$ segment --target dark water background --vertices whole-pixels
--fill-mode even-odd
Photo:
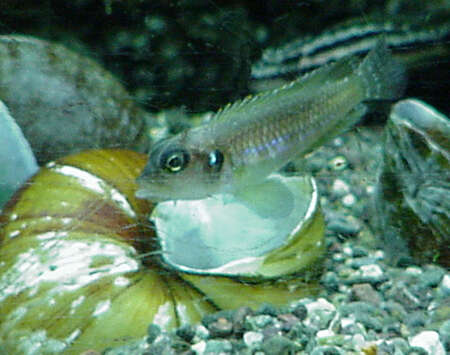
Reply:
[[[68,2],[59,0],[38,2],[30,1],[19,2],[6,0],[0,4],[0,33],[5,34],[15,33],[28,34],[56,41],[89,56],[93,57],[118,76],[139,101],[149,110],[154,112],[165,108],[184,107],[189,111],[200,112],[215,110],[227,103],[249,93],[251,65],[260,57],[264,48],[281,45],[304,36],[317,34],[335,25],[351,19],[357,19],[369,22],[374,17],[389,20],[397,16],[426,17],[430,13],[448,6],[448,1],[360,1],[350,2],[313,0],[309,1],[223,1],[199,0],[195,1],[81,0]],[[448,91],[448,72],[448,60],[440,58],[436,68],[422,76],[411,78],[412,96],[422,95],[429,98],[434,93],[438,96],[444,91]],[[448,109],[447,100],[433,99]],[[435,78],[442,83],[437,88],[434,84]],[[441,80],[444,72],[447,80]]]

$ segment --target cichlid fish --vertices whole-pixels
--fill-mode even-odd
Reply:
[[[217,193],[234,193],[251,191],[251,187],[263,183],[270,174],[277,171],[290,161],[309,152],[353,125],[365,111],[364,101],[378,99],[395,99],[401,95],[405,86],[405,77],[403,67],[393,60],[384,42],[380,41],[362,61],[355,57],[346,58],[318,69],[280,88],[236,102],[217,112],[209,122],[156,143],[151,150],[148,163],[138,181],[137,197],[158,201],[184,199],[201,199]]]

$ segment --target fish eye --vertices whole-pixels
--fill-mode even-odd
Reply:
[[[176,173],[182,171],[187,165],[190,159],[189,155],[186,150],[176,149],[177,150],[172,150],[164,152],[161,156],[160,161],[160,166],[164,169],[172,173]]]
[[[215,172],[219,172],[221,169],[223,164],[224,158],[223,154],[222,152],[218,150],[213,150],[215,151],[210,152],[208,158],[208,167],[212,169]]]

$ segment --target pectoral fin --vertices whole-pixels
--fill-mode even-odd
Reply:
[[[294,206],[294,198],[292,192],[278,179],[269,177],[261,183],[254,185],[245,186],[235,193],[236,198],[246,205],[249,208],[255,211],[259,215],[264,218],[282,218],[288,216],[291,212]]]

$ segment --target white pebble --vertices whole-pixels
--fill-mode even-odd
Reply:
[[[203,340],[191,346],[191,350],[195,352],[198,355],[204,354],[206,347],[206,342]]]
[[[341,319],[341,327],[344,328],[345,328],[354,324],[355,324],[355,320],[353,318],[349,318],[346,317],[342,318]]]
[[[353,255],[353,249],[351,247],[345,246],[343,249],[343,253],[348,256],[352,257]]]
[[[375,278],[379,277],[383,275],[383,272],[379,265],[375,264],[371,264],[369,265],[364,265],[360,267],[360,271],[361,271],[363,277],[370,277]]]
[[[245,344],[249,347],[250,347],[261,344],[263,340],[264,337],[262,333],[260,333],[253,331],[248,331],[244,333],[243,338]]]
[[[344,142],[342,138],[340,137],[338,137],[333,140],[333,145],[337,147],[338,147],[342,146]]]
[[[317,301],[306,304],[305,305],[306,309],[307,307],[308,314],[312,312],[319,311],[324,311],[333,312],[336,310],[335,306],[323,298],[318,298]]]
[[[347,207],[350,207],[354,205],[356,201],[356,197],[352,194],[350,193],[346,195],[342,198],[342,204]]]
[[[326,338],[334,336],[335,334],[332,330],[328,329],[323,329],[325,330],[320,330],[316,333],[316,337],[319,339],[322,338]]]
[[[375,186],[373,185],[368,185],[366,188],[366,193],[369,195],[371,195],[375,193]]]
[[[365,347],[368,347],[368,344],[362,334],[354,334],[352,338],[352,342],[356,349],[360,350]]]
[[[419,275],[423,273],[422,269],[418,267],[412,266],[408,267],[407,267],[405,271],[407,271],[405,272],[411,275]]]
[[[442,344],[439,339],[439,334],[434,331],[424,331],[409,339],[410,346],[419,347],[423,348],[430,355],[445,355],[445,350]]]
[[[350,192],[350,188],[348,184],[342,180],[340,179],[336,179],[333,183],[332,189],[335,194],[339,196],[342,196],[349,193]]]
[[[445,295],[450,295],[450,275],[446,273],[442,279],[441,284],[440,286]]]
[[[372,255],[376,260],[380,260],[384,259],[385,255],[384,251],[380,250],[375,251]]]
[[[208,329],[202,325],[200,324],[201,325],[197,325],[195,329],[195,333],[194,342],[197,338],[199,340],[203,340],[208,338],[210,333]]]

